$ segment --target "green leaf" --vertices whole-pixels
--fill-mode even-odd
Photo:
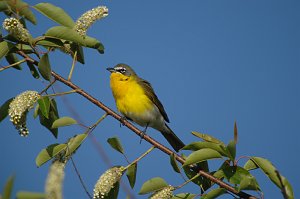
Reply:
[[[180,169],[175,158],[175,156],[173,152],[170,156],[170,162],[172,167],[175,172],[180,173]]]
[[[41,58],[39,63],[38,64],[38,69],[42,76],[45,80],[50,81],[51,77],[51,68],[49,60],[48,54],[44,54]]]
[[[200,162],[210,159],[218,158],[222,158],[221,154],[215,150],[207,148],[203,148],[205,149],[201,149],[190,154],[187,158],[183,166],[185,166]]]
[[[36,163],[37,167],[39,167],[44,164],[48,161],[55,157],[55,156],[67,148],[67,144],[53,144],[48,146],[40,152],[36,158]]]
[[[80,134],[78,135],[77,135],[70,139],[67,144],[67,151],[65,156],[69,156],[73,154],[82,143],[84,141],[88,134]]]
[[[8,63],[11,65],[16,63],[19,62],[19,61],[15,53],[9,53],[11,54],[7,54],[5,57]],[[12,67],[18,70],[21,70],[22,69],[20,65],[20,64],[16,65]]]
[[[32,7],[34,8],[47,17],[56,22],[62,25],[67,27],[72,28],[74,27],[75,23],[71,17],[61,8],[49,3],[39,3]]]
[[[205,134],[197,132],[192,132],[193,135],[202,139],[207,142],[211,142],[217,144],[219,144],[225,147],[225,143],[224,143],[221,141],[215,138],[214,137],[207,134]]]
[[[131,187],[131,188],[135,188],[134,187],[136,181],[137,167],[137,163],[134,163],[136,164],[132,164],[127,170],[127,173],[126,173],[129,183]]]
[[[120,141],[117,137],[113,137],[108,139],[107,140],[107,141],[113,149],[114,149],[122,154],[124,154],[124,151],[122,145]]]
[[[14,45],[8,42],[4,41],[0,42],[0,59],[1,59],[5,56],[7,55],[10,50],[11,49],[15,46]]]
[[[10,176],[6,182],[3,192],[3,194],[2,199],[10,199],[11,197],[13,187],[15,176]]]
[[[244,164],[244,168],[249,171],[249,170],[253,170],[259,168],[255,163],[255,162],[250,159]]]
[[[175,195],[170,199],[195,199],[196,198],[196,194],[186,193],[180,193]]]
[[[251,159],[267,176],[274,184],[282,190],[283,190],[288,194],[288,198],[293,198],[294,196],[292,188],[290,185],[290,184],[286,178],[284,176],[280,175],[276,168],[275,168],[269,160],[259,157],[251,157]]]
[[[7,117],[8,113],[9,105],[14,98],[11,98],[9,99],[1,105],[0,110],[0,122]]]
[[[74,42],[82,46],[89,47],[89,48],[100,49],[101,53],[104,48],[100,41],[97,40],[97,39],[87,36],[84,38],[79,35],[76,31],[71,28],[70,28],[63,26],[56,26],[51,28],[44,34],[47,36],[61,39],[69,41]]]
[[[33,116],[35,120],[38,115],[39,108],[39,104],[37,104],[35,108]]]
[[[238,141],[238,133],[237,124],[235,120],[234,125],[234,141],[236,145]]]
[[[205,194],[202,194],[204,195],[200,198],[205,199],[214,199],[222,195],[227,193],[226,189],[222,188],[215,188],[217,189],[212,189],[212,190]]]
[[[56,139],[58,134],[58,130],[56,127],[55,129],[51,128],[54,121],[59,118],[59,117],[55,100],[53,99],[51,99],[50,104],[49,119],[48,119],[42,114],[40,110],[38,111],[39,115],[40,123],[48,129],[55,137]]]
[[[19,191],[16,196],[17,199],[45,199],[46,197],[45,193],[28,192],[26,191]]]
[[[39,109],[44,116],[48,119],[49,119],[50,104],[50,100],[49,97],[45,96],[43,98],[42,96],[39,100],[38,98]]]
[[[156,178],[153,178],[145,182],[142,186],[140,190],[139,194],[142,195],[149,193],[154,192],[163,188],[167,186],[168,186],[168,185],[165,180],[159,177],[154,177]]]
[[[62,39],[73,42],[77,43],[81,45],[85,45],[85,41],[84,40],[76,31],[71,28],[66,27],[62,26],[56,26],[51,28],[44,34],[47,36],[55,37],[56,38]]]
[[[77,121],[74,119],[70,117],[62,117],[54,121],[51,128],[57,128],[65,126],[74,125],[72,124],[77,124]]]
[[[15,0],[13,1],[7,1],[7,2],[11,8],[15,13],[18,13],[18,15],[24,17],[29,21],[34,24],[38,23],[37,22],[35,16],[29,8],[31,7],[26,3],[25,3],[21,0]]]
[[[50,37],[46,37],[42,40],[35,41],[37,42],[34,44],[39,45],[41,45],[45,47],[54,47],[59,48],[64,46],[63,42],[59,39]]]
[[[259,191],[260,189],[258,184],[254,176],[253,176],[249,173],[247,174],[246,172],[246,175],[242,177],[241,182],[240,180],[240,185],[238,189],[238,191],[245,190],[252,190]]]
[[[39,73],[38,72],[33,63],[29,62],[27,62],[27,64],[32,75],[35,79],[39,79],[40,77]]]
[[[195,151],[206,148],[212,149],[218,151],[221,155],[226,156],[227,156],[227,152],[225,147],[223,147],[223,145],[210,142],[206,142],[201,141],[197,142],[193,142],[183,147],[182,150],[191,150]]]
[[[79,44],[73,43],[71,45],[71,50],[74,54],[77,50],[77,58],[76,56],[77,61],[81,63],[82,64],[86,63],[85,62],[84,57],[84,52],[82,46],[77,45]],[[72,54],[71,56],[73,56]],[[73,60],[73,57],[72,58]]]
[[[234,140],[231,140],[227,146],[226,148],[228,152],[227,154],[231,161],[234,161],[236,156],[236,144]]]
[[[8,10],[8,7],[6,2],[4,1],[0,1],[0,12],[2,12]]]

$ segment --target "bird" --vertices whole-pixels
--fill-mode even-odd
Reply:
[[[146,133],[147,128],[151,127],[161,132],[162,134],[175,151],[177,152],[186,145],[176,136],[176,135],[170,128],[166,123],[169,123],[169,119],[165,110],[162,104],[155,93],[154,90],[149,82],[139,77],[135,72],[128,64],[120,63],[113,67],[106,68],[110,73],[110,85],[112,92],[118,111],[123,115],[124,119],[127,119],[145,128],[143,132]]]

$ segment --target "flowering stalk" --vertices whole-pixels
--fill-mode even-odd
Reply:
[[[176,189],[172,186],[170,185],[166,187],[165,187],[162,189],[156,192],[152,195],[151,195],[149,199],[171,199],[173,195],[173,190],[174,190]]]
[[[86,12],[76,21],[74,28],[76,32],[84,38],[88,29],[92,24],[98,20],[103,18],[107,16],[108,14],[108,8],[104,6],[99,6],[95,8]]]
[[[99,179],[95,185],[94,190],[94,194],[93,198],[96,199],[98,199],[105,198],[114,187],[117,182],[119,182],[125,170],[125,168],[121,166],[122,167],[113,167],[109,169],[104,173],[101,175]]]
[[[36,102],[41,96],[35,91],[25,91],[13,99],[9,106],[8,113],[10,117],[10,120],[19,132],[20,135],[26,137],[29,133],[29,132],[26,125],[26,119],[28,111],[33,108]]]
[[[47,178],[45,188],[46,199],[62,199],[62,190],[65,173],[64,168],[65,170],[66,161],[61,161],[57,159],[52,163],[52,164],[50,167]]]
[[[11,17],[12,18],[6,18],[3,22],[3,28],[8,31],[8,32],[19,40],[24,42],[28,42],[30,40],[31,36],[28,30],[24,28],[23,24],[19,22],[19,20],[15,18]]]

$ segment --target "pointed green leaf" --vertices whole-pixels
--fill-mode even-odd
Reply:
[[[39,109],[44,116],[48,119],[49,119],[50,104],[50,100],[49,97],[45,96],[43,97],[42,97],[39,99],[38,100]]]
[[[251,157],[251,159],[269,178],[274,184],[282,190],[284,190],[288,195],[289,193],[288,198],[293,198],[294,196],[293,191],[288,181],[284,176],[280,175],[276,168],[273,165],[269,160],[259,157]],[[283,182],[285,183],[282,183]]]
[[[8,113],[9,105],[13,99],[14,98],[11,98],[9,99],[1,105],[0,110],[0,122],[7,117]]]
[[[50,104],[49,119],[48,119],[42,114],[40,110],[38,111],[39,115],[40,123],[48,129],[55,137],[56,139],[58,134],[58,130],[56,127],[55,129],[51,128],[54,121],[59,118],[59,117],[55,100],[53,99],[51,99]]]
[[[205,194],[204,193],[202,199],[214,199],[222,195],[227,193],[226,189],[222,188],[215,188],[217,189],[212,189],[212,190]]]
[[[186,193],[180,193],[175,195],[170,199],[195,199],[196,198],[196,194]]]
[[[28,192],[24,191],[19,191],[16,196],[17,199],[45,199],[46,197],[45,193]]]
[[[35,24],[37,23],[35,16],[29,8],[31,7],[26,3],[21,0],[15,0],[13,1],[7,1],[7,2],[12,10],[20,16],[24,17],[32,23]]]
[[[31,73],[31,74],[35,79],[39,79],[40,77],[39,73],[38,72],[33,63],[29,62],[27,62],[27,64]]]
[[[66,156],[69,156],[73,154],[78,148],[86,138],[88,134],[83,133],[85,134],[80,134],[75,136],[68,141],[67,146],[67,151]]]
[[[14,45],[8,42],[4,41],[0,42],[0,59],[1,59],[5,56],[7,55],[10,50],[11,49],[15,46]]]
[[[237,124],[235,120],[234,127],[234,141],[236,145],[238,141],[238,133]]]
[[[193,135],[202,139],[207,142],[211,142],[217,144],[223,145],[225,148],[225,144],[221,141],[215,138],[214,137],[207,134],[205,134],[197,132],[192,132]]]
[[[50,81],[51,77],[51,68],[49,60],[48,54],[44,54],[41,58],[39,63],[38,64],[38,69],[42,76],[45,80]]]
[[[84,54],[82,46],[77,45],[79,44],[73,43],[71,45],[71,50],[73,53],[74,54],[77,50],[77,58],[76,56],[77,61],[83,64],[85,63],[84,56]],[[71,56],[73,56],[72,54]],[[73,57],[72,58],[73,60]]]
[[[234,161],[236,156],[236,144],[234,140],[231,140],[227,146],[226,148],[228,152],[227,154],[231,161]]]
[[[117,137],[113,137],[108,139],[107,138],[107,142],[111,145],[110,146],[122,154],[124,154],[124,151],[122,145],[120,141]]]
[[[193,142],[183,147],[182,150],[191,150],[196,151],[201,149],[208,148],[218,151],[221,155],[226,156],[227,156],[227,152],[225,147],[223,147],[223,145],[210,142],[206,142],[201,141],[197,142]]]
[[[10,199],[11,197],[13,187],[15,176],[10,176],[7,181],[4,188],[3,193],[2,199]]]
[[[101,46],[103,46],[101,42],[96,39],[92,37],[86,36],[84,39],[85,45],[83,46],[96,49],[101,48]]]
[[[37,167],[39,167],[45,163],[53,158],[62,151],[66,149],[67,147],[67,145],[65,144],[53,144],[48,146],[40,152],[36,158],[36,163]]]
[[[38,115],[39,108],[39,104],[37,104],[34,110],[34,113],[33,116],[35,120]]]
[[[51,128],[57,128],[65,126],[74,125],[72,124],[77,124],[77,121],[74,119],[70,117],[61,117],[54,121]]]
[[[207,148],[203,149],[201,149],[190,154],[187,158],[184,164],[182,165],[185,166],[190,165],[196,163],[204,161],[209,159],[222,158],[221,154],[215,150]]]
[[[19,62],[19,61],[15,53],[10,53],[5,56],[5,57],[8,63],[11,65],[16,63]],[[20,64],[16,65],[12,67],[18,70],[21,70],[22,69],[20,65]]]
[[[170,156],[170,162],[172,167],[175,172],[180,173],[180,169],[175,158],[175,156],[173,152]]]
[[[64,46],[64,44],[60,39],[48,37],[46,37],[42,40],[35,41],[36,46],[37,45],[41,45],[45,47],[54,47],[59,48]]]
[[[167,186],[168,186],[168,185],[165,180],[159,177],[154,177],[156,178],[153,178],[145,182],[142,186],[140,190],[139,194],[142,195],[149,193],[154,192],[163,188]]]
[[[244,164],[244,168],[249,171],[249,170],[253,170],[259,168],[255,163],[255,162],[250,159]]]
[[[137,167],[137,163],[134,163],[136,164],[132,164],[127,170],[127,173],[126,173],[129,183],[132,189],[133,188],[134,188],[135,183],[136,179]]]
[[[71,28],[73,28],[75,24],[72,18],[61,8],[49,3],[39,3],[32,7],[34,8],[47,17],[56,22],[64,26]]]

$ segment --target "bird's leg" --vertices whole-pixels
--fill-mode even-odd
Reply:
[[[148,127],[148,123],[143,131],[141,131],[142,133],[140,135],[140,145],[142,141],[142,140],[144,137],[144,136],[146,133]]]

